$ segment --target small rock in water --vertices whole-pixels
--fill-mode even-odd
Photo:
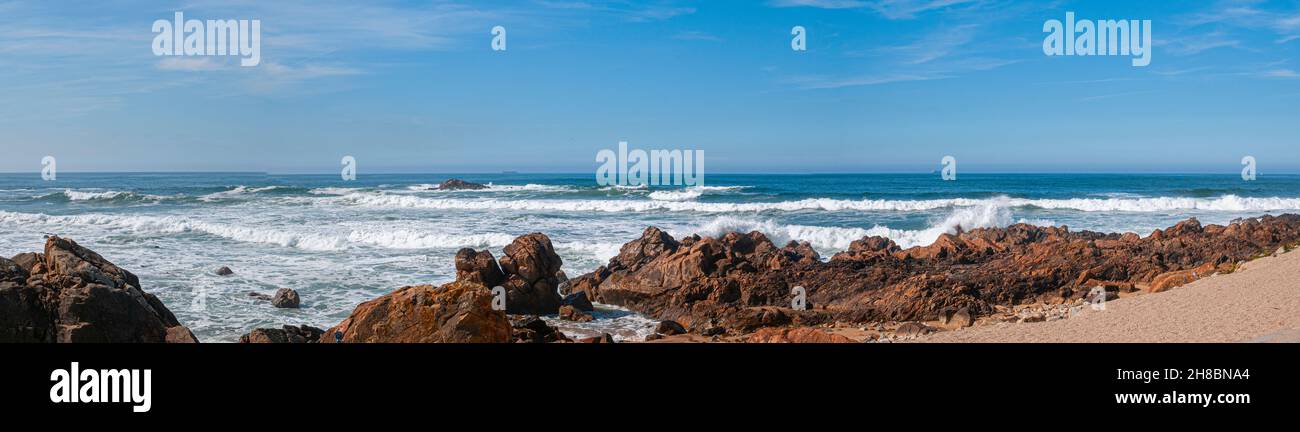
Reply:
[[[300,304],[300,299],[299,295],[295,290],[287,288],[281,288],[276,292],[271,301],[273,306],[279,308],[298,308]]]
[[[487,189],[488,186],[476,183],[469,182],[459,179],[452,178],[454,179],[449,179],[443,182],[439,185],[439,190],[478,190]]]
[[[221,276],[226,276],[233,275],[234,272],[228,267],[224,266],[222,266],[215,271],[215,274]]]
[[[580,322],[588,322],[594,319],[591,315],[581,311],[573,306],[565,305],[560,307],[559,314],[560,319],[569,321]]]
[[[249,292],[247,296],[260,300],[268,301],[273,300],[271,296],[265,294],[254,292]]]

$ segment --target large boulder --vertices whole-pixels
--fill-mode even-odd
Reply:
[[[539,233],[533,233],[517,238],[504,248],[504,256],[498,261],[505,276],[506,300],[507,312],[511,314],[556,314],[563,301],[557,290],[560,283],[558,275],[563,262],[555,252],[552,243],[546,235]]]
[[[13,259],[0,262],[0,342],[167,342],[188,343],[198,341],[155,296],[141,290],[138,277],[108,261],[98,254],[70,240],[55,236],[47,238],[43,254],[21,254]]]
[[[492,295],[488,288],[480,284],[468,282],[453,282],[437,287],[427,285],[403,287],[389,294],[361,304],[345,319],[337,325],[325,331],[326,335],[342,334],[342,343],[505,343],[511,340],[511,325],[504,312],[491,309]],[[334,337],[321,338],[321,343],[335,343]]]

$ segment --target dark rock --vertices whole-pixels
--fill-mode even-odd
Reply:
[[[438,188],[441,190],[478,190],[487,189],[488,186],[481,184],[469,182],[459,179],[452,178],[442,182]]]
[[[603,333],[599,336],[577,339],[576,343],[616,343],[612,335],[608,333]]]
[[[277,308],[298,308],[300,305],[300,299],[299,295],[295,290],[287,288],[278,289],[271,300],[273,306]]]
[[[572,306],[582,311],[589,312],[594,311],[594,305],[589,300],[586,292],[577,292],[565,296],[562,301],[563,304]]]
[[[687,333],[686,328],[677,322],[670,320],[665,320],[660,322],[656,328],[655,333],[662,335],[669,336]]]
[[[321,337],[324,333],[324,330],[306,325],[302,325],[297,327],[285,325],[281,329],[267,328],[261,328],[255,329],[248,334],[241,336],[239,343],[316,343],[320,341]]]
[[[228,267],[224,266],[219,268],[215,271],[216,276],[217,275],[222,276],[227,276],[232,275],[235,273]]]
[[[570,341],[568,337],[558,330],[552,327],[544,320],[537,316],[521,316],[511,321],[512,331],[512,340],[517,343],[537,343],[566,342]]]

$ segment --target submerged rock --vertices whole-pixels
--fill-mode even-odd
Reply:
[[[223,266],[215,270],[215,274],[219,276],[227,276],[235,274],[229,267]]]

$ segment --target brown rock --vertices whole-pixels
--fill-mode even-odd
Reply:
[[[140,281],[135,275],[111,263],[98,254],[72,241],[55,236],[47,238],[44,254],[20,254],[13,260],[0,260],[0,342],[197,342],[194,337],[156,297],[140,289]]]
[[[483,343],[487,342],[504,343],[511,340],[511,325],[504,312],[490,309],[492,296],[488,287],[474,283],[454,282],[436,288],[429,285],[403,287],[389,294],[361,304],[341,323],[325,332],[326,334],[343,333],[343,343]],[[321,343],[334,343],[333,338],[323,338]]]
[[[920,323],[914,322],[907,322],[899,326],[895,331],[895,335],[899,337],[916,337],[926,335],[934,332],[934,329]]]
[[[560,319],[569,321],[580,322],[588,322],[594,320],[593,316],[582,311],[572,306],[566,305],[560,307],[559,314]]]
[[[505,276],[490,251],[486,250],[481,251],[465,248],[458,251],[455,258],[455,265],[458,281],[466,281],[480,284],[490,288],[498,286],[505,281]]]
[[[949,318],[948,325],[955,328],[959,328],[968,327],[974,324],[974,315],[970,312],[969,308],[964,307],[959,309]]]
[[[548,237],[540,233],[534,233],[517,238],[503,249],[505,254],[499,261],[502,270],[506,277],[505,281],[507,310],[510,314],[537,314],[544,315],[557,313],[562,302],[557,290],[560,281],[557,276],[563,261],[554,251],[553,245]]]
[[[1190,283],[1198,279],[1196,272],[1188,270],[1164,273],[1153,279],[1147,290],[1150,293],[1157,293]]]
[[[754,343],[856,343],[853,340],[841,335],[827,333],[818,329],[809,327],[800,327],[791,329],[773,328],[764,328],[748,336],[747,342]]]

